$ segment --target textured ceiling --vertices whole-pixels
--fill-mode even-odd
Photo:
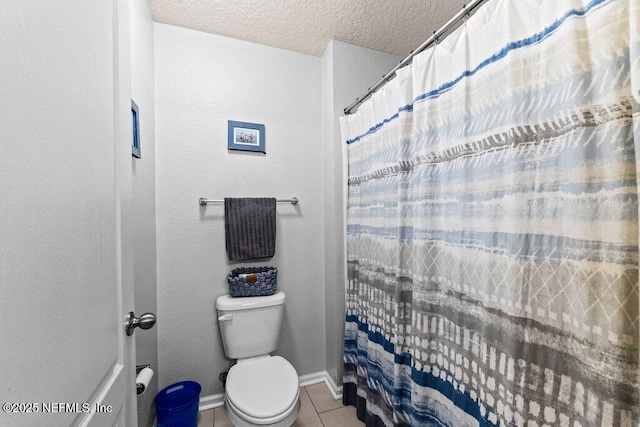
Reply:
[[[392,53],[406,55],[416,48],[462,8],[463,3],[450,0],[153,0],[147,0],[153,17],[156,22],[164,23],[313,55],[321,56],[331,39]]]

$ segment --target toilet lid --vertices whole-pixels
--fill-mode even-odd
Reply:
[[[291,364],[285,359],[279,356],[272,356],[239,363],[231,368],[227,377],[226,386],[227,397],[235,407],[251,417],[258,418],[270,418],[283,413],[294,403],[299,390],[299,383],[297,373]]]

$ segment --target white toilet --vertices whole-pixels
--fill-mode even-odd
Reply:
[[[285,295],[282,291],[271,296],[257,297],[234,298],[229,295],[220,296],[216,301],[220,329],[226,356],[237,361],[228,373],[226,381],[225,408],[229,419],[236,427],[263,426],[289,427],[296,418],[300,409],[299,382],[295,368],[285,358],[270,355],[277,347],[280,334],[284,310]]]

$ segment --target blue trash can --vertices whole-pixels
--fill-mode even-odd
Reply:
[[[156,412],[158,423],[158,427],[197,427],[199,397],[201,390],[201,386],[197,382],[189,381],[185,381],[179,383],[173,384],[165,388],[157,394],[154,400],[156,408]]]

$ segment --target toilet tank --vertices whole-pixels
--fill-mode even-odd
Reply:
[[[233,298],[229,295],[224,295],[217,298],[216,307],[218,314],[218,320],[225,353],[228,358],[239,359],[269,354],[276,350],[280,334],[284,310],[285,295],[282,291],[270,296]]]

